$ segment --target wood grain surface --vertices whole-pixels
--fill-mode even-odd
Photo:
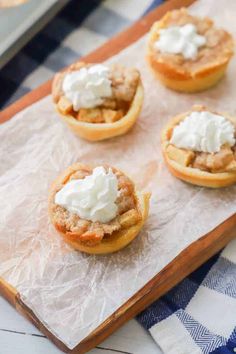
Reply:
[[[45,327],[28,307],[24,304],[16,290],[2,279],[0,279],[0,293],[21,313],[37,326],[42,333],[43,333],[62,350],[67,353],[81,354],[86,352],[102,341],[127,321],[136,315],[154,301],[164,294],[226,245],[230,240],[234,238],[236,222],[236,213],[209,233],[205,235],[185,249],[179,255],[132,297],[82,341],[71,351]],[[164,15],[166,11],[190,5],[195,0],[169,0],[136,23],[126,31],[115,37],[98,49],[85,57],[81,59],[88,62],[101,62],[114,55],[137,40],[148,31],[153,22],[159,19]],[[51,89],[51,79],[1,112],[0,113],[0,123],[3,123],[25,108],[49,94]]]

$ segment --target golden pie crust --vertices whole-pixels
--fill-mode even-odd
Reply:
[[[63,237],[66,242],[76,250],[91,254],[101,254],[112,253],[120,250],[125,247],[136,238],[144,224],[148,216],[149,210],[149,205],[150,193],[140,193],[135,191],[134,195],[136,202],[136,208],[139,213],[139,217],[136,223],[131,226],[127,223],[124,227],[117,231],[112,232],[112,234],[108,236],[103,238],[100,243],[94,244],[87,244],[81,241],[81,239],[76,234],[76,232],[72,232],[67,230],[62,229],[56,225],[53,213],[54,213],[53,207],[55,195],[70,178],[73,174],[85,166],[85,165],[79,163],[75,163],[67,168],[53,183],[50,189],[49,196],[49,216],[52,223],[56,229]],[[125,219],[124,222],[125,225]]]
[[[187,154],[185,155],[181,155],[183,159],[180,164],[176,161],[180,158],[175,159],[177,156],[171,155],[178,153],[179,149],[176,149],[177,153],[174,146],[173,152],[167,150],[171,146],[169,142],[174,128],[177,125],[189,115],[193,111],[200,110],[209,110],[202,106],[194,106],[192,111],[183,113],[173,118],[164,129],[162,132],[161,141],[162,150],[165,161],[171,173],[176,177],[184,181],[195,185],[213,188],[217,188],[224,187],[232,185],[236,183],[236,171],[226,172],[216,172],[216,173],[205,171],[195,168],[188,166],[183,166],[184,163],[188,164],[191,159],[191,151],[187,150],[181,150]],[[231,121],[236,127],[236,118],[225,114],[213,112],[222,116]]]
[[[202,18],[191,16],[184,7],[182,9],[169,12],[159,21],[155,22],[151,28],[149,35],[147,59],[157,78],[167,87],[176,91],[191,93],[205,90],[215,85],[223,76],[234,51],[234,42],[232,36],[227,32],[221,29],[215,28],[212,20],[208,18]],[[184,25],[190,23],[196,25],[199,35],[205,35],[207,42],[205,46],[199,48],[196,60],[185,60],[181,54],[164,54],[158,51],[154,48],[154,44],[158,39],[160,30],[175,25]]]
[[[63,76],[59,72],[55,77],[53,81],[52,88],[52,92],[56,110],[59,114],[62,119],[75,134],[87,140],[92,141],[98,141],[103,140],[117,136],[122,135],[128,132],[132,127],[135,123],[141,111],[143,103],[144,97],[144,91],[141,79],[139,79],[135,94],[132,100],[129,104],[129,107],[126,113],[119,120],[119,115],[120,111],[116,111],[118,119],[110,123],[92,123],[76,119],[71,113],[66,113],[65,109],[63,113],[58,102],[59,98],[57,92],[62,93],[58,91],[58,86],[62,85]],[[74,70],[78,70],[86,64],[81,62],[76,63],[71,65],[65,72],[69,72]],[[65,107],[67,103],[65,99]]]

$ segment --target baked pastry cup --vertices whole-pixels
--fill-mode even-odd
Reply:
[[[185,8],[178,10],[174,10],[165,14],[163,18],[159,21],[155,22],[151,28],[149,36],[148,45],[147,59],[156,77],[167,87],[176,91],[190,93],[202,91],[210,88],[216,84],[224,75],[234,51],[234,41],[231,35],[222,29],[216,28],[212,20],[208,18],[201,18],[190,15]],[[196,59],[185,59],[183,55],[179,54],[173,54],[161,53],[155,46],[155,42],[159,40],[161,30],[174,26],[182,26],[186,24],[192,24],[196,26],[198,34],[205,36],[206,40],[206,44],[199,48]]]
[[[121,185],[127,184],[126,192],[123,193],[127,195],[127,188],[132,190],[133,204],[132,208],[127,210],[121,214],[117,215],[115,219],[110,221],[107,225],[95,223],[89,221],[80,219],[77,215],[69,215],[75,221],[74,217],[80,224],[81,220],[86,222],[87,226],[87,229],[83,230],[84,234],[81,234],[81,230],[78,230],[78,227],[72,230],[68,227],[68,220],[62,220],[61,213],[65,213],[64,208],[55,204],[55,195],[67,182],[74,178],[83,171],[86,175],[90,174],[92,170],[91,167],[79,163],[75,163],[66,169],[52,184],[49,195],[49,214],[51,222],[59,233],[70,246],[76,250],[90,254],[103,254],[112,253],[121,250],[133,241],[137,237],[145,222],[148,216],[149,210],[149,205],[150,193],[143,193],[137,192],[132,181],[119,170],[112,168],[113,172],[117,174],[119,180],[121,177]],[[91,231],[89,238],[88,236],[90,228],[96,232],[96,228],[101,229],[99,228],[107,229],[108,225],[112,227],[118,223],[120,224],[120,228],[104,235],[98,239]]]
[[[62,119],[73,132],[80,137],[90,141],[98,141],[103,140],[125,134],[133,127],[141,111],[144,98],[144,91],[140,76],[136,86],[134,95],[130,101],[126,106],[124,110],[121,109],[115,110],[106,109],[108,120],[104,122],[89,122],[88,115],[86,118],[86,109],[85,112],[85,120],[76,119],[73,111],[67,109],[67,99],[65,103],[58,98],[63,95],[62,88],[62,82],[66,73],[78,70],[85,66],[90,66],[93,64],[86,64],[81,62],[77,62],[69,67],[64,73],[58,73],[53,80],[52,91],[53,98],[56,110]],[[104,111],[103,107],[96,107],[95,110],[100,109]],[[88,110],[93,114],[93,108],[92,110]],[[121,118],[120,119],[120,111],[121,112]],[[119,66],[119,69],[123,67]],[[112,117],[109,117],[110,113]]]
[[[177,178],[194,185],[213,188],[227,187],[236,183],[236,156],[233,146],[232,155],[232,159],[229,151],[229,147],[225,147],[223,152],[228,154],[230,158],[227,162],[226,167],[222,166],[220,172],[215,171],[213,172],[208,171],[195,167],[194,158],[196,158],[196,152],[175,147],[170,142],[174,128],[189,115],[189,114],[194,111],[211,111],[202,106],[194,106],[192,111],[188,112],[183,113],[171,119],[162,132],[161,139],[162,152],[169,171]],[[225,118],[231,122],[236,127],[236,118],[226,114],[219,113]]]

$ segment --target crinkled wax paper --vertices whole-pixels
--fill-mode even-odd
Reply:
[[[0,127],[0,147],[1,151],[0,178],[1,211],[0,216],[0,276],[18,289],[24,302],[29,306],[46,327],[70,348],[75,346],[136,292],[186,247],[230,216],[236,211],[236,187],[219,190],[203,189],[186,184],[171,176],[162,160],[160,145],[160,132],[162,128],[173,115],[188,110],[194,103],[203,103],[215,109],[236,115],[235,93],[236,89],[236,58],[232,61],[227,75],[217,87],[209,91],[194,95],[178,94],[165,88],[155,80],[145,61],[145,37],[112,59],[122,63],[136,65],[141,71],[145,89],[145,105],[136,125],[127,135],[103,142],[95,143],[87,142],[73,135],[61,121],[55,112],[49,96],[21,112]],[[102,256],[92,256],[73,251],[56,233],[48,220],[47,207],[48,188],[53,180],[62,170],[75,161],[81,161],[85,163],[109,163],[120,168],[133,177],[139,187],[152,193],[150,216],[143,230],[137,239],[125,249],[112,255]],[[236,0],[202,0],[192,7],[193,13],[212,16],[219,26],[224,26],[236,36]]]

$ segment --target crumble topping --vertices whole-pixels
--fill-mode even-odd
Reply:
[[[77,215],[67,211],[64,207],[55,204],[54,199],[55,194],[59,190],[63,187],[63,185],[59,186],[52,199],[51,201],[50,208],[52,212],[52,220],[54,224],[59,231],[68,233],[72,237],[88,245],[95,245],[101,242],[104,237],[109,237],[114,232],[131,226],[135,224],[140,220],[141,216],[137,206],[137,201],[135,195],[134,185],[130,179],[121,172],[112,167],[110,167],[117,178],[118,182],[118,188],[119,194],[116,202],[118,209],[117,215],[114,219],[107,223],[94,222],[82,219]],[[82,179],[92,174],[93,169],[84,165],[80,165],[80,168],[69,176],[67,182],[76,179]],[[109,167],[104,165],[104,168],[108,171]]]
[[[212,173],[229,172],[236,172],[236,143],[232,146],[225,144],[221,146],[219,151],[213,153],[207,152],[203,152],[195,151],[188,149],[179,148],[174,145],[169,143],[166,150],[167,156],[181,165],[185,167],[190,167],[200,169],[200,170]],[[206,110],[206,108],[202,106],[196,106],[192,108],[197,111],[201,112]],[[236,128],[234,122],[230,121],[235,127],[235,138],[236,136]],[[169,137],[169,141],[173,133],[173,128]]]
[[[215,27],[213,21],[208,18],[201,18],[190,15],[184,7],[183,9],[173,11],[168,13],[161,22],[161,26],[159,30],[173,26],[183,26],[187,24],[193,24],[197,29],[197,33],[205,37],[206,39],[206,44],[198,49],[197,55],[195,59],[186,59],[180,54],[174,54],[162,53],[153,47],[155,42],[158,40],[159,36],[158,29],[156,33],[156,38],[153,38],[154,42],[150,44],[150,48],[158,62],[163,63],[168,62],[168,64],[174,67],[178,72],[196,72],[202,69],[210,67],[212,65],[227,63],[230,58],[233,54],[233,49],[234,45],[232,37],[229,33],[222,29]]]
[[[65,95],[62,89],[62,85],[66,74],[75,71],[77,71],[84,67],[92,66],[93,65],[79,62],[72,65],[64,72],[56,74],[53,83],[52,93],[54,102],[57,103],[58,107],[62,114],[70,114],[77,120],[90,123],[112,123],[122,118],[127,112],[136,92],[140,79],[140,74],[138,70],[134,68],[126,68],[117,64],[111,65],[108,77],[111,81],[112,96],[103,99],[103,103],[95,108],[82,108],[74,112],[72,103]]]

